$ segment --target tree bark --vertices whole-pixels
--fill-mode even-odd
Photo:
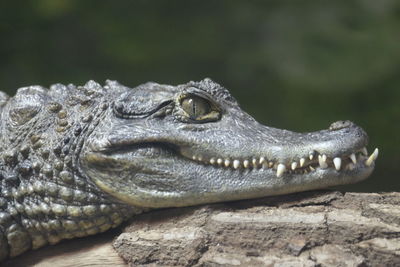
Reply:
[[[50,258],[53,266],[87,266],[89,258],[102,256],[108,259],[107,266],[112,260],[116,264],[123,265],[114,252],[109,249],[112,243],[115,250],[128,266],[164,266],[298,266],[400,266],[400,193],[344,193],[328,191],[314,191],[267,198],[194,207],[158,210],[132,218],[132,221],[114,241],[104,241],[100,246],[102,253],[96,252],[96,246],[85,255],[85,260],[80,260],[81,250],[68,255],[75,260],[69,265],[65,265],[65,253],[55,254],[36,262],[37,266],[50,266],[45,264]],[[83,241],[77,240],[66,243],[76,247]],[[23,256],[26,263],[29,258]],[[35,255],[38,251],[27,256]]]

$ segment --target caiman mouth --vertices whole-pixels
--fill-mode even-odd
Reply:
[[[341,172],[352,171],[356,169],[373,167],[373,165],[378,156],[379,152],[377,148],[369,156],[366,146],[360,149],[356,149],[354,152],[334,157],[330,157],[325,154],[321,154],[316,151],[310,151],[307,156],[300,157],[296,160],[286,160],[286,161],[270,159],[266,157],[262,156],[239,158],[212,156],[195,151],[187,146],[181,147],[175,144],[160,142],[151,142],[139,144],[114,144],[101,154],[110,155],[116,153],[121,155],[125,153],[134,153],[138,156],[156,159],[173,157],[182,159],[193,163],[211,167],[236,171],[246,171],[267,170],[274,171],[278,178],[286,174],[295,175],[309,174],[318,170],[327,170]]]
[[[307,157],[302,157],[288,164],[281,163],[276,160],[270,160],[265,157],[251,157],[239,159],[237,158],[226,158],[204,155],[197,153],[193,153],[189,150],[182,150],[181,155],[197,163],[207,165],[211,165],[217,168],[225,168],[237,170],[246,170],[269,169],[276,171],[276,176],[280,177],[286,173],[291,174],[307,174],[318,169],[334,169],[337,171],[351,171],[355,169],[358,164],[361,167],[370,167],[378,157],[378,149],[375,149],[373,153],[368,157],[368,152],[366,147],[365,147],[350,154],[339,156],[333,158],[329,157],[325,154],[320,154],[315,151],[311,151]]]

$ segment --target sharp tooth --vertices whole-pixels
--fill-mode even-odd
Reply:
[[[238,169],[240,165],[240,161],[238,160],[234,160],[233,163],[233,167],[236,169]]]
[[[265,162],[265,158],[264,157],[260,157],[259,164],[263,164]]]
[[[262,167],[265,168],[269,168],[269,164],[268,161],[265,160],[262,164]]]
[[[293,162],[291,165],[291,169],[294,170],[297,168],[298,164],[297,162]]]
[[[333,162],[335,166],[335,168],[338,172],[341,168],[341,164],[342,162],[341,158],[337,157],[333,159]]]
[[[366,147],[364,147],[361,151],[364,156],[368,156],[368,152]]]
[[[305,163],[305,158],[301,158],[300,161],[300,167],[303,167]]]
[[[209,162],[211,163],[209,164],[213,164],[212,165],[216,163],[216,159],[215,158],[211,158]]]
[[[323,169],[327,168],[328,166],[326,162],[327,157],[324,153],[324,155],[319,155],[319,157],[318,158],[320,167]]]
[[[253,158],[252,160],[252,164],[254,168],[257,168],[258,166],[258,162],[256,158]]]
[[[311,166],[309,166],[309,167],[311,171],[316,171],[314,170],[316,169]]]
[[[275,165],[274,164],[271,160],[268,164],[268,167],[271,168]]]
[[[309,153],[309,159],[312,160],[313,160],[315,153],[314,151],[313,151]]]
[[[281,177],[284,173],[286,170],[286,166],[283,164],[278,164],[277,169],[277,177]]]
[[[194,155],[193,154],[192,158],[195,162],[197,159],[198,158]]]
[[[379,154],[379,152],[378,148],[376,148],[369,158],[366,160],[365,165],[367,166],[371,166],[372,164],[377,158]]]
[[[218,158],[217,160],[217,164],[220,165],[222,165],[223,161],[221,158]]]
[[[248,160],[244,160],[243,163],[244,168],[248,168],[250,163]]]
[[[375,148],[374,153],[373,151],[374,159],[375,160],[378,158],[379,152],[378,148]]]
[[[356,156],[353,152],[350,156],[351,161],[355,164],[357,164],[357,161]]]
[[[229,167],[230,165],[230,160],[229,159],[225,159],[224,163],[225,167]]]

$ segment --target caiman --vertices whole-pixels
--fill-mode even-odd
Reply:
[[[368,138],[364,130],[350,121],[337,121],[325,130],[307,133],[298,133],[262,125],[241,109],[232,95],[223,87],[209,79],[176,86],[164,85],[151,82],[130,89],[114,81],[106,81],[104,87],[92,80],[82,86],[55,84],[48,89],[38,86],[21,87],[13,98],[0,91],[0,261],[17,256],[28,250],[59,242],[60,240],[96,234],[117,226],[135,214],[155,208],[177,207],[254,198],[317,189],[358,182],[372,173],[378,153],[377,148],[369,157],[366,149]]]

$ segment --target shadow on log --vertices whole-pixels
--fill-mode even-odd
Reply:
[[[123,233],[113,239],[110,234],[100,235],[100,241],[94,237],[78,240],[74,240],[26,254],[19,258],[8,262],[8,266],[89,266],[111,266],[124,266],[122,259],[129,265],[160,266],[338,266],[395,266],[400,264],[400,193],[345,193],[326,191],[314,191],[260,199],[195,207],[158,210],[134,217]]]

